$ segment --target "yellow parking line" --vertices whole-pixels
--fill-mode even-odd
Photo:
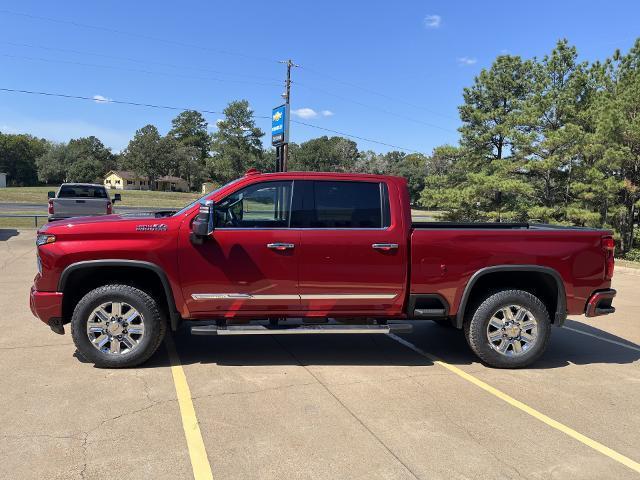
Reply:
[[[165,338],[165,344],[168,351],[174,383],[181,415],[182,423],[187,443],[188,450],[195,480],[212,480],[213,477],[210,465],[192,400],[189,386],[172,338],[169,333]]]
[[[600,336],[590,333],[574,328],[566,326],[563,326],[564,329],[568,330],[588,336],[613,344],[629,349],[640,352],[640,348],[639,347],[627,344]]]
[[[453,373],[520,410],[563,433],[571,437],[585,445],[639,473],[640,473],[640,463],[633,460],[598,442],[549,417],[548,416],[521,402],[477,378],[425,351],[405,340],[391,333],[393,339]]]

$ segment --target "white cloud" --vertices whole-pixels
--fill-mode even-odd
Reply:
[[[291,111],[293,115],[303,119],[309,119],[314,118],[318,116],[318,113],[314,110],[312,108],[305,107],[303,108],[296,109]]]
[[[463,57],[459,57],[457,60],[459,65],[463,66],[467,66],[476,64],[478,59],[464,56]]]
[[[442,19],[440,15],[432,14],[434,15],[427,15],[424,19],[424,26],[427,28],[435,29],[440,27]]]
[[[96,94],[96,95],[93,96],[93,100],[97,103],[109,103],[112,101],[111,99],[101,95]]]
[[[291,111],[294,116],[304,119],[309,119],[316,118],[319,116],[326,117],[330,117],[335,114],[330,110],[318,110],[318,111],[308,107],[305,107],[297,109]]]

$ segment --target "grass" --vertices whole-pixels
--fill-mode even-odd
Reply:
[[[116,193],[120,193],[123,201],[115,205],[165,208],[163,207],[176,208],[182,208],[202,195],[196,193],[172,192],[138,191],[136,190],[110,190],[110,195],[113,197]],[[0,189],[0,202],[15,203],[24,203],[41,204],[46,205],[47,201],[47,192],[57,190],[58,186],[41,186],[37,187],[11,187]]]

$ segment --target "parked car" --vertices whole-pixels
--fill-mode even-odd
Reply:
[[[320,333],[384,333],[409,331],[407,320],[438,320],[463,330],[471,349],[488,365],[509,368],[527,366],[543,355],[553,326],[562,327],[567,314],[595,316],[613,313],[611,281],[614,268],[614,243],[611,231],[518,223],[412,223],[407,183],[404,178],[376,175],[296,172],[267,174],[251,172],[177,212],[84,218],[42,226],[37,237],[39,270],[30,294],[32,312],[59,334],[69,322],[76,347],[85,358],[99,366],[123,367],[141,364],[157,350],[168,327],[175,331],[186,319],[193,334],[214,335]]]
[[[63,183],[57,192],[52,191],[48,192],[48,216],[49,221],[65,219],[72,217],[84,216],[108,215],[112,214],[113,203],[121,200],[120,194],[115,194],[113,199],[111,199],[107,190],[103,185],[96,184],[76,183]]]

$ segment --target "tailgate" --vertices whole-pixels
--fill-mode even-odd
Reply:
[[[88,216],[95,215],[107,215],[107,206],[110,202],[110,199],[96,198],[57,198],[53,200],[54,214],[57,217]]]

